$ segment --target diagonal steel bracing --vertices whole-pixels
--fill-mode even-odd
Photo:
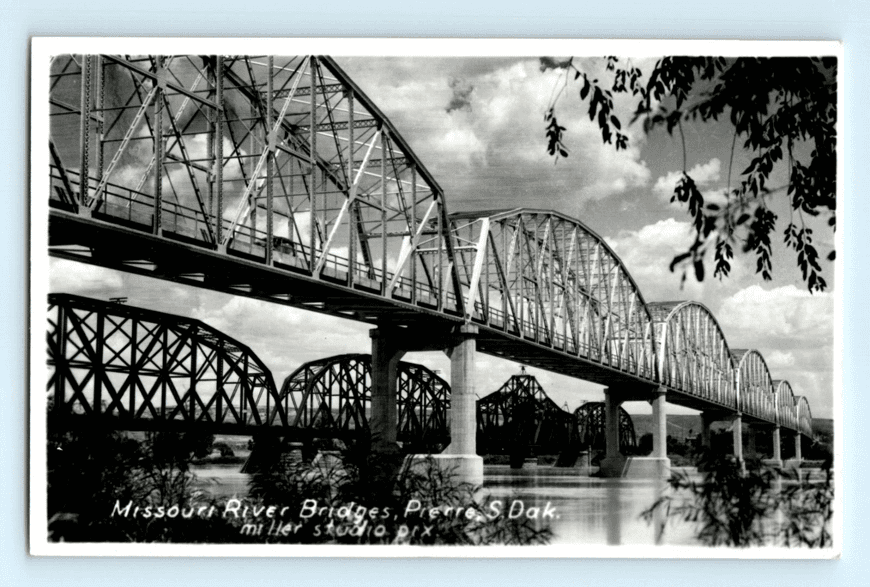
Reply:
[[[425,332],[446,331],[468,321],[479,325],[479,350],[613,387],[669,387],[669,402],[738,411],[759,420],[810,429],[807,401],[774,387],[760,352],[734,358],[714,317],[702,305],[648,305],[622,262],[604,240],[578,221],[552,211],[522,209],[449,215],[443,190],[390,121],[332,58],[323,56],[103,55],[58,55],[50,62],[50,253],[55,256],[374,323],[391,323]],[[110,394],[108,407],[155,415],[164,395],[202,415],[232,403],[221,416],[236,420],[260,416],[250,402],[238,404],[239,386],[203,400],[173,380],[131,380],[122,391],[139,390],[133,405],[96,370],[89,376]],[[200,365],[227,367],[235,363],[201,353],[190,355]],[[71,396],[83,407],[81,380],[69,381]],[[99,350],[83,344],[77,353],[94,355]],[[68,381],[59,370],[53,380]],[[185,413],[176,405],[170,415]]]

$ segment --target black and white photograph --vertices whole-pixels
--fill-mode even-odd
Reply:
[[[837,558],[842,550],[841,465],[842,238],[837,225],[841,185],[842,45],[832,42],[704,42],[457,40],[33,38],[31,58],[30,552],[37,555],[240,556]]]

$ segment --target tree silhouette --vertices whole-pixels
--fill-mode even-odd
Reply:
[[[593,78],[570,58],[563,60],[547,57],[540,58],[541,70],[562,70],[565,75],[563,90],[572,82],[580,86],[579,99],[587,104],[590,121],[597,121],[603,143],[613,144],[617,151],[628,148],[629,139],[612,102],[616,94],[629,94],[638,100],[630,123],[640,120],[646,133],[663,127],[669,134],[678,131],[683,149],[683,171],[670,201],[687,203],[694,231],[694,240],[687,250],[674,258],[669,268],[683,267],[683,280],[690,265],[699,281],[704,279],[706,254],[713,250],[714,276],[727,277],[736,246],[756,257],[756,270],[766,281],[772,278],[771,240],[776,229],[777,215],[769,208],[768,199],[784,192],[790,201],[791,216],[783,232],[785,244],[794,251],[805,283],[810,292],[826,290],[812,229],[805,224],[805,216],[826,215],[829,229],[835,231],[836,183],[837,59],[833,57],[741,58],[675,56],[659,59],[649,75],[616,57],[606,57],[607,80]],[[687,170],[684,122],[710,122],[728,118],[733,128],[725,205],[707,202]],[[569,152],[563,142],[565,127],[559,124],[555,110],[564,91],[558,91],[545,113],[547,148],[551,157],[568,157]],[[740,173],[736,187],[731,187],[732,165],[737,142],[752,155],[749,166]],[[767,183],[776,165],[787,164],[788,185],[770,188]],[[827,259],[835,258],[832,250]]]

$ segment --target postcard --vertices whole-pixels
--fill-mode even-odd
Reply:
[[[237,556],[836,558],[842,550],[841,462],[842,242],[837,213],[842,191],[842,45],[829,42],[672,42],[551,40],[34,38],[31,75],[31,405],[30,549],[36,555]]]

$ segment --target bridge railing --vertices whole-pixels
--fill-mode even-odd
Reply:
[[[551,332],[527,316],[508,318],[502,310],[477,300],[471,317],[474,321],[570,355],[577,356],[649,377],[655,376],[652,370],[642,368],[634,358],[606,351],[610,343],[619,348],[619,340],[592,345],[560,332]],[[449,312],[457,312],[459,305],[452,290],[444,287],[439,301],[437,283],[442,281],[445,268],[437,267],[432,284],[419,278],[413,281],[404,274],[397,276],[388,270],[385,276],[382,267],[354,263],[351,277],[355,287],[383,294],[386,283],[394,282],[390,297]],[[155,200],[153,195],[107,181],[104,187],[95,213],[107,221],[117,220],[130,227],[150,231],[153,224]],[[164,197],[161,202],[163,234],[169,237],[182,237],[209,248],[214,248],[214,221],[195,208],[171,201]],[[223,218],[222,225],[224,231],[234,230],[227,249],[230,254],[238,254],[265,263],[267,232],[249,224],[234,224]],[[273,236],[273,260],[278,267],[311,274],[311,246],[290,239]],[[51,199],[57,206],[70,199],[75,200],[75,194],[63,197],[67,184],[75,193],[81,189],[78,171],[51,166]],[[320,278],[346,285],[351,267],[347,258],[330,252],[322,264]],[[99,181],[89,177],[89,197],[94,198]],[[315,257],[323,253],[315,248]]]
[[[155,199],[153,195],[113,183],[106,182],[96,213],[107,220],[118,220],[127,225],[147,231],[153,224]],[[208,226],[214,226],[211,216],[207,218],[200,210],[163,198],[162,203],[162,219],[163,233],[185,237],[212,249],[214,244],[209,237]],[[238,224],[233,228],[232,222],[223,218],[223,230],[228,233],[231,229],[235,232],[227,247],[229,252],[242,254],[265,263],[267,231]],[[310,272],[311,246],[280,237],[273,237],[273,256],[276,263],[290,269]],[[391,297],[407,300],[415,299],[419,304],[434,308],[438,307],[437,286],[420,279],[413,281],[405,275],[399,275]],[[75,170],[68,169],[62,170],[52,164],[50,172],[52,190],[50,200],[54,206],[65,207],[66,180],[75,193],[69,195],[74,200],[80,189],[80,174]],[[353,272],[353,283],[374,292],[383,291],[384,283],[391,283],[395,274],[388,270],[385,278],[381,267],[367,268],[356,262]],[[346,257],[328,252],[323,263],[321,277],[346,284],[350,265]],[[445,289],[441,307],[447,311],[457,311],[457,298],[451,291]],[[92,176],[89,180],[89,197],[94,197],[100,181]],[[315,255],[321,255],[320,249],[315,249]]]

